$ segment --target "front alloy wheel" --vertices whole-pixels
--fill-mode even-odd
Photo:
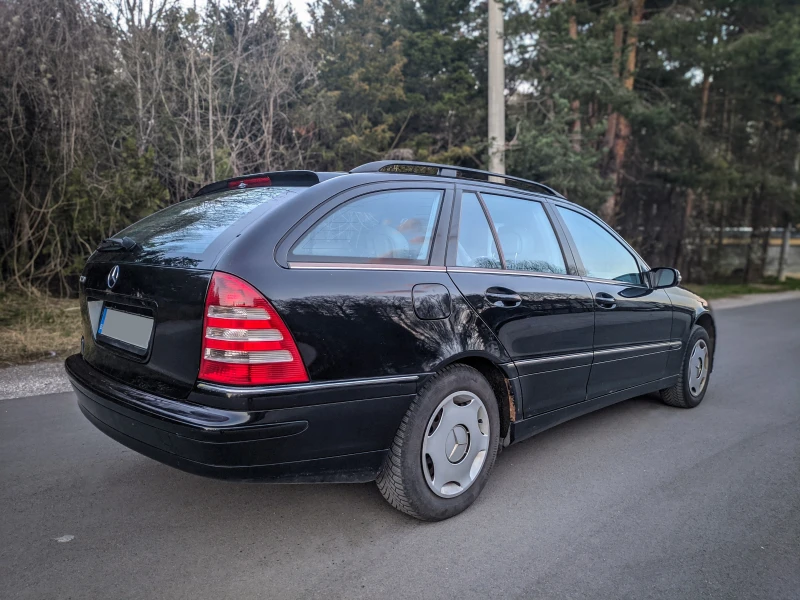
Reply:
[[[705,387],[708,371],[708,347],[704,339],[698,339],[695,344],[690,354],[688,367],[687,380],[690,393],[695,397],[701,394]]]
[[[681,371],[677,381],[672,387],[661,390],[661,397],[663,402],[672,406],[684,408],[693,408],[699,405],[703,399],[707,390],[711,369],[711,363],[712,357],[710,339],[706,330],[702,327],[695,325],[692,330],[689,337],[683,359]]]

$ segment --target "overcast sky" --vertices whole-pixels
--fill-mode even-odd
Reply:
[[[288,5],[292,7],[299,19],[304,24],[308,24],[309,20],[308,4],[308,0],[276,0],[276,2],[279,7],[283,7]]]

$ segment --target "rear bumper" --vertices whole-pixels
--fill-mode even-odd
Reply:
[[[141,454],[190,473],[218,478],[249,481],[298,482],[357,482],[370,481],[375,478],[413,395],[391,396],[347,401],[348,389],[342,389],[339,402],[262,411],[231,411],[158,397],[109,378],[86,363],[79,354],[67,358],[65,368],[77,395],[80,408],[89,421],[110,437]]]

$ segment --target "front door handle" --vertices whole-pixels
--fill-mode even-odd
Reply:
[[[616,308],[616,302],[614,297],[610,294],[603,292],[598,292],[595,296],[595,301],[598,307],[609,310]]]
[[[522,299],[520,295],[512,290],[502,287],[490,287],[485,291],[485,296],[491,304],[497,307],[515,307],[521,305]]]

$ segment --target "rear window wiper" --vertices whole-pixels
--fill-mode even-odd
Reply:
[[[102,241],[97,248],[97,251],[103,252],[104,251],[131,251],[137,246],[137,242],[128,236],[120,238],[108,238]]]

